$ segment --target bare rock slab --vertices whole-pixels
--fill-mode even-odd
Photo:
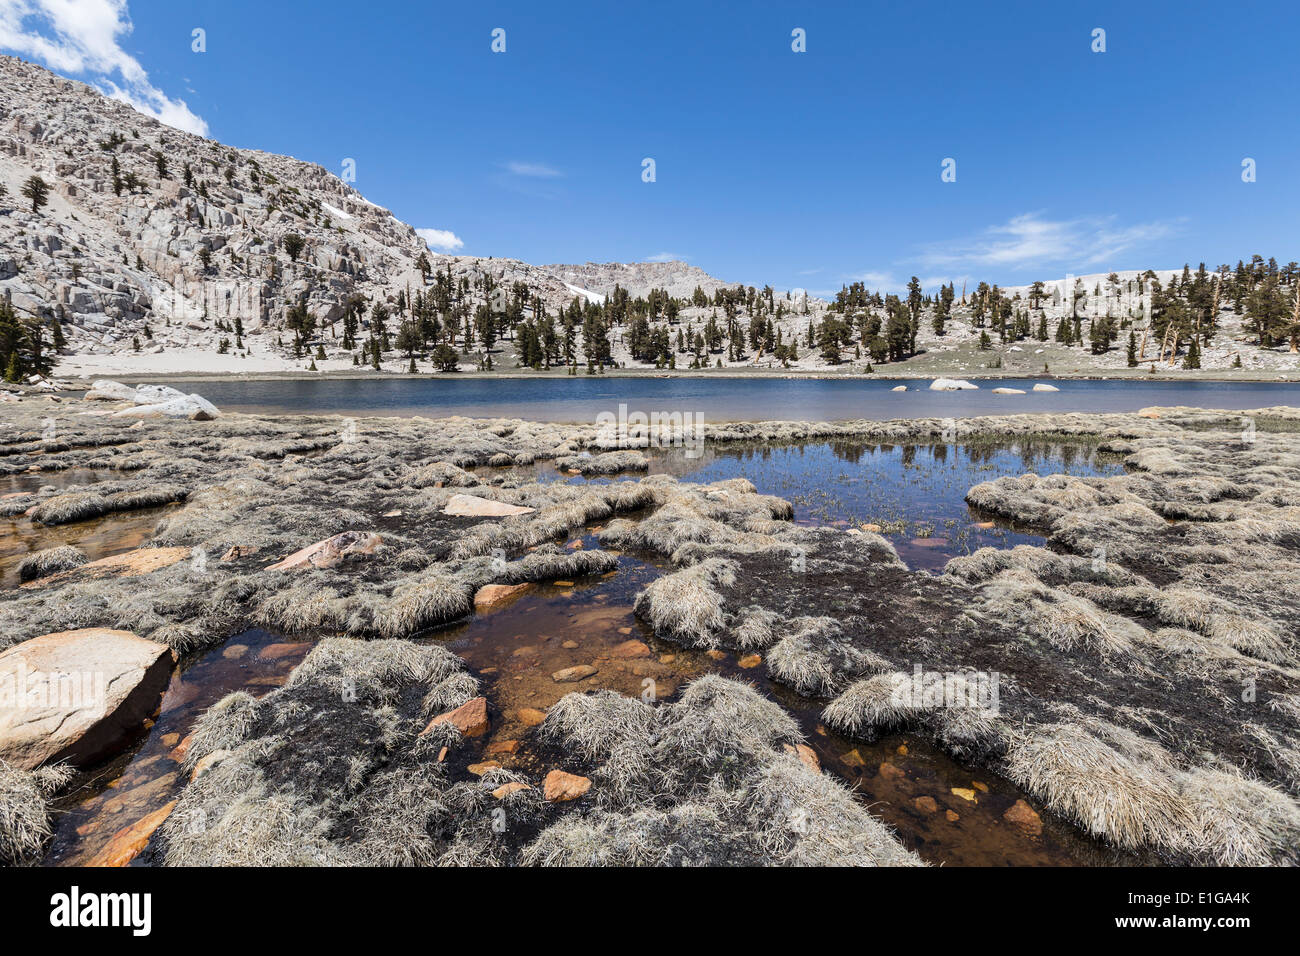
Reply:
[[[22,585],[22,589],[40,589],[56,583],[86,581],[107,578],[130,577],[146,574],[171,566],[189,558],[192,552],[189,547],[168,547],[164,548],[143,548],[89,562],[78,567],[33,580]]]
[[[442,513],[451,516],[478,517],[500,517],[530,513],[536,510],[530,507],[518,506],[466,494],[455,494],[448,501]]]
[[[23,769],[32,769],[45,763],[66,761],[84,767],[112,755],[142,731],[144,721],[155,712],[170,680],[175,660],[172,649],[126,631],[91,628],[43,635],[14,646],[0,654],[0,759]]]
[[[426,734],[437,725],[448,722],[458,728],[464,737],[476,737],[487,733],[490,727],[486,698],[476,697],[457,708],[432,718],[421,735]]]
[[[588,792],[592,784],[589,778],[557,770],[552,770],[545,776],[543,784],[543,793],[546,800],[553,802],[568,802],[579,798]]]

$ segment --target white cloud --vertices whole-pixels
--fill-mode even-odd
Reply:
[[[932,244],[925,249],[919,259],[928,266],[947,267],[955,266],[1016,267],[1040,266],[1053,263],[1083,265],[1108,264],[1117,256],[1141,244],[1167,237],[1174,232],[1174,222],[1153,222],[1120,227],[1115,224],[1115,217],[1087,217],[1073,220],[1053,221],[1042,218],[1040,213],[1029,213],[1014,218],[1004,224],[990,227],[975,237]]]
[[[513,175],[534,178],[556,178],[562,176],[560,171],[544,164],[538,163],[518,161],[511,161],[504,164],[504,168]]]
[[[449,252],[461,249],[464,245],[463,241],[451,231],[431,228],[419,228],[415,230],[418,236],[423,239],[428,247],[433,250]]]
[[[152,84],[140,62],[123,50],[118,41],[133,31],[126,0],[0,0],[0,48],[36,59],[54,71],[89,77],[105,94],[180,130],[207,136],[207,123],[189,109],[184,100],[172,99]]]
[[[678,261],[686,262],[691,257],[669,252],[662,252],[651,256],[646,257],[643,261],[649,263],[664,263]]]
[[[898,281],[892,274],[887,272],[868,271],[862,273],[846,276],[845,281],[849,283],[861,282],[869,289],[881,289],[892,290],[899,285]]]

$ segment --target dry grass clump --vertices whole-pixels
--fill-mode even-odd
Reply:
[[[1221,866],[1295,865],[1300,858],[1300,803],[1288,795],[1264,783],[1244,777],[1236,768],[1220,769],[1201,767],[1178,776],[1179,787],[1197,822],[1191,852],[1211,864]]]
[[[1064,722],[1035,728],[1013,742],[1007,756],[1007,776],[1043,801],[1049,808],[1074,822],[1090,833],[1125,848],[1152,847],[1177,852],[1186,851],[1197,820],[1186,798],[1180,793],[1169,754],[1156,744],[1098,718],[1078,722]]]
[[[657,634],[669,636],[690,646],[716,647],[719,642],[719,633],[725,625],[724,601],[716,588],[734,585],[736,568],[735,562],[713,557],[691,567],[657,578],[636,596],[635,613],[649,619]]]
[[[0,760],[0,864],[9,865],[34,864],[52,834],[47,803],[48,799],[71,779],[73,772],[70,767],[60,765],[43,767],[33,771],[22,770]]]
[[[435,685],[463,671],[463,662],[443,646],[431,644],[419,645],[401,640],[376,640],[364,642],[343,638],[328,638],[318,643],[291,675],[287,687],[309,683],[314,688],[329,694],[375,704],[391,704],[395,698],[393,688],[414,684]]]
[[[870,650],[857,646],[845,637],[841,625],[830,617],[799,617],[789,622],[790,633],[773,646],[767,656],[768,671],[774,678],[807,696],[831,696],[851,679],[867,671],[888,669],[889,663]]]
[[[258,700],[247,692],[239,691],[226,696],[211,707],[196,721],[190,745],[186,752],[184,768],[187,773],[192,771],[201,758],[220,751],[230,751],[242,744],[255,724],[258,716]]]
[[[414,488],[439,487],[471,487],[480,483],[478,478],[472,473],[445,461],[439,461],[420,467],[405,483]]]
[[[563,471],[577,471],[585,477],[615,474],[630,471],[649,471],[649,460],[638,451],[620,450],[596,455],[584,454],[563,457],[556,459],[554,463],[556,468]]]
[[[420,574],[413,580],[404,580],[394,587],[390,598],[368,606],[356,600],[346,628],[351,635],[372,634],[385,638],[408,636],[429,628],[467,615],[473,608],[473,587],[437,568]]]
[[[1040,637],[1061,651],[1087,650],[1101,654],[1130,653],[1135,643],[1146,639],[1146,632],[1138,625],[1122,617],[1105,612],[1088,600],[1042,584],[1027,570],[1018,569],[1000,573],[981,589],[983,610],[1026,633]]]
[[[689,684],[678,702],[653,707],[608,691],[585,695],[569,694],[551,709],[541,731],[546,740],[598,765],[591,772],[598,809],[585,815],[568,814],[548,826],[521,852],[520,861],[528,865],[916,865],[920,862],[837,782],[806,767],[782,748],[803,739],[795,720],[748,685],[710,674]]]
[[[758,823],[757,838],[772,861],[787,866],[921,866],[921,861],[898,841],[889,827],[871,814],[846,788],[824,775],[812,771],[794,757],[783,753],[764,766],[746,789],[748,814]]]
[[[960,673],[946,673],[922,681],[905,672],[891,671],[852,683],[823,710],[823,717],[829,725],[849,735],[870,739],[889,730],[912,727],[926,728],[949,753],[965,758],[986,757],[1001,753],[1007,746],[1006,733],[999,715],[1000,700],[994,698],[987,685]]]
[[[618,559],[608,552],[584,549],[568,550],[549,543],[527,553],[520,560],[509,563],[503,578],[506,583],[533,582],[554,579],[565,579],[591,574],[605,573],[618,567]]]
[[[106,494],[98,492],[73,492],[52,497],[42,502],[32,511],[31,518],[33,522],[46,525],[60,525],[102,516],[111,513],[155,507],[185,499],[187,493],[184,488],[164,485],[116,492]]]
[[[20,562],[17,569],[20,580],[24,582],[33,580],[66,570],[78,567],[88,562],[87,557],[76,548],[68,545],[63,545],[46,549],[25,556]]]
[[[731,636],[737,647],[744,650],[762,649],[768,647],[777,640],[781,616],[774,612],[757,606],[749,606],[740,610],[738,623],[732,628]]]

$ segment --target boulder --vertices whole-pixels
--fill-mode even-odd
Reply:
[[[308,546],[269,566],[264,570],[275,571],[299,570],[310,568],[332,568],[351,556],[371,556],[383,542],[380,536],[372,532],[347,531]]]
[[[892,388],[890,392],[905,392],[908,390],[906,385],[900,385]]]
[[[485,697],[476,697],[457,708],[437,716],[432,719],[421,734],[427,734],[434,727],[445,722],[449,722],[458,728],[464,737],[476,737],[487,733],[490,727]]]
[[[964,380],[958,380],[946,378],[940,378],[931,382],[929,389],[940,391],[967,390],[974,390],[980,387]]]
[[[66,761],[78,766],[88,766],[116,752],[142,731],[145,720],[156,711],[171,678],[175,657],[169,647],[120,630],[92,628],[37,636],[0,653],[0,759],[25,770],[45,763]]]
[[[100,380],[92,383],[91,389],[85,394],[84,399],[90,401],[121,401],[134,402],[136,398],[136,389],[125,384],[109,380]]]
[[[530,513],[536,510],[530,507],[518,506],[466,494],[458,493],[450,498],[443,510],[443,514],[454,516],[479,517],[499,517]]]
[[[165,403],[178,399],[187,398],[186,393],[172,387],[161,385],[142,384],[136,387],[134,401],[138,405],[149,405]]]
[[[1060,388],[1047,384],[1041,383],[1037,383],[1032,387],[1032,391],[1037,392],[1058,392]]]
[[[992,389],[992,394],[1007,395],[1022,395],[1026,394],[1026,390],[1007,387],[1000,387]]]
[[[112,417],[116,418],[135,419],[183,418],[195,421],[205,421],[217,418],[220,414],[219,410],[211,403],[196,394],[192,394],[161,403],[145,404],[115,412]]]
[[[585,777],[568,773],[558,770],[552,770],[545,777],[543,783],[543,793],[546,800],[554,802],[568,802],[579,798],[589,791],[591,784],[591,780]]]

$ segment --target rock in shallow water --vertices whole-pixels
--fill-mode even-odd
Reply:
[[[66,761],[78,766],[87,766],[114,753],[139,733],[145,720],[155,711],[171,677],[175,656],[169,648],[126,631],[94,628],[40,635],[0,653],[0,759],[25,770],[49,762]]]

